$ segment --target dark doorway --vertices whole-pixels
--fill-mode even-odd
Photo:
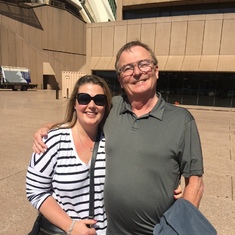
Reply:
[[[60,90],[59,85],[54,75],[43,75],[43,87],[44,91],[46,88],[47,90],[49,86],[51,88],[49,89],[56,90]]]

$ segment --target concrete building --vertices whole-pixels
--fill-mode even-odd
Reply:
[[[139,40],[150,45],[156,54],[159,62],[160,77],[157,88],[168,102],[173,103],[210,106],[235,107],[235,2],[231,0],[117,0],[115,5],[115,1],[106,0],[92,1],[51,1],[39,3],[23,3],[19,0],[17,5],[11,1],[0,1],[0,65],[9,66],[21,66],[30,68],[33,82],[38,84],[44,90],[53,79],[61,86],[62,82],[62,71],[75,71],[83,73],[93,73],[104,77],[108,82],[114,93],[120,93],[120,88],[116,79],[114,68],[115,56],[119,48],[128,41]],[[104,9],[108,9],[105,13]]]

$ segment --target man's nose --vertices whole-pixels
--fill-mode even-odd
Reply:
[[[139,74],[143,72],[139,69],[139,68],[137,64],[133,65],[133,74]]]

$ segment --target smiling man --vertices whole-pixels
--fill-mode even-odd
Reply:
[[[118,79],[126,95],[114,97],[112,101],[113,106],[104,127],[104,131],[106,139],[106,175],[104,195],[108,224],[107,235],[130,235],[137,234],[145,235],[153,233],[154,225],[159,222],[161,216],[174,202],[173,192],[180,182],[181,175],[185,178],[185,189],[183,193],[183,198],[189,201],[198,208],[203,190],[203,163],[200,139],[194,118],[187,110],[167,103],[162,99],[161,94],[156,92],[157,81],[159,75],[158,62],[152,50],[146,45],[137,40],[128,43],[121,48],[117,54],[115,67],[118,74]]]

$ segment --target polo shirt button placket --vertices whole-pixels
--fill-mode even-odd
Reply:
[[[138,121],[140,120],[136,119],[135,118],[132,128],[133,131],[137,131],[138,129]]]

